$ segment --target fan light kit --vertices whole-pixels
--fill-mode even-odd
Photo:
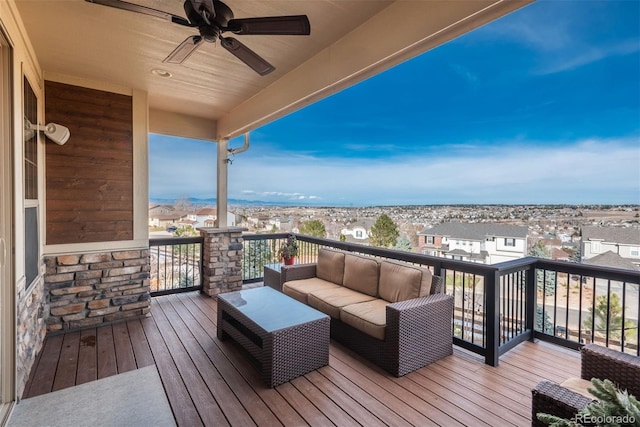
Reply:
[[[169,71],[162,69],[155,69],[151,70],[151,72],[153,75],[164,78],[170,78],[173,76],[172,75]]]
[[[235,19],[232,11],[226,4],[219,0],[184,0],[184,7],[186,18],[144,6],[119,0],[85,0],[88,2],[156,17],[185,27],[198,28],[199,35],[190,36],[179,45],[162,62],[181,64],[188,58],[205,42],[215,43],[218,39],[221,46],[262,76],[267,75],[276,68],[235,38],[222,36],[226,31],[239,35],[310,35],[310,24],[306,15],[263,17]],[[159,75],[153,70],[153,74]]]

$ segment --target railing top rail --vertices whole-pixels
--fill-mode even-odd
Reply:
[[[331,247],[338,249],[419,264],[437,267],[442,269],[459,271],[465,273],[489,275],[497,272],[503,275],[518,271],[528,270],[532,268],[556,270],[570,274],[598,277],[633,283],[640,283],[640,271],[629,270],[563,261],[557,261],[533,257],[527,257],[491,265],[480,264],[467,261],[456,260],[377,247],[348,242],[344,242],[295,233],[274,233],[270,234],[244,234],[243,239],[248,240],[264,240],[281,239],[293,234],[300,241]]]
[[[613,280],[640,284],[640,271],[631,270],[580,263],[574,263],[536,258],[535,267],[541,269],[556,270],[564,273],[605,278]]]
[[[289,236],[290,233],[269,233],[259,234],[243,233],[243,240],[268,240],[283,239]]]
[[[175,245],[179,244],[202,243],[204,239],[200,236],[196,236],[194,237],[162,237],[156,238],[154,237],[149,239],[149,246],[154,246]]]
[[[445,258],[407,252],[364,245],[355,243],[343,242],[300,234],[296,234],[297,240],[313,243],[324,246],[328,246],[339,249],[392,259],[413,263],[434,266],[440,266],[440,268],[465,272],[480,274],[484,274],[496,271],[495,267],[471,262],[446,259]]]
[[[504,275],[518,271],[525,271],[533,268],[539,259],[534,257],[526,257],[524,258],[507,261],[491,265],[498,272],[503,275]]]

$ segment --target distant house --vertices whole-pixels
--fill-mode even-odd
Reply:
[[[437,256],[453,259],[488,264],[492,264],[517,259],[526,256],[527,246],[528,227],[510,225],[450,222],[437,225],[431,228],[426,228],[419,233],[419,247],[422,254]]]
[[[369,244],[371,229],[375,223],[371,220],[363,220],[351,223],[341,230],[341,235],[344,235],[347,242],[357,243],[364,244]]]
[[[149,209],[149,227],[169,227],[192,226],[193,228],[206,227],[214,227],[217,219],[217,210],[214,208],[203,208],[193,212],[175,210],[170,206],[152,205]],[[227,214],[227,226],[235,226],[235,215],[229,211]]]
[[[191,214],[191,218],[195,221],[195,227],[215,227],[215,223],[217,219],[217,208],[202,208]],[[227,219],[229,222],[229,217]]]
[[[149,208],[148,219],[148,223],[149,227],[160,227],[160,217],[174,212],[174,208],[169,205],[160,205],[156,204],[152,205],[150,203]]]
[[[555,248],[554,247],[551,251],[551,259],[561,261],[571,261],[572,259],[571,255],[567,252],[563,250]]]
[[[576,248],[567,240],[566,244],[563,240],[556,238],[534,238],[530,237],[529,240],[529,252],[532,247],[538,244],[542,244],[546,249],[549,258],[556,260],[567,261],[571,261],[571,254]],[[562,250],[567,247],[568,251]]]
[[[163,205],[155,204],[153,205],[149,205],[149,217],[162,214],[167,214],[175,210],[172,205]]]
[[[581,255],[582,262],[586,262],[591,259],[599,255],[609,251],[634,264],[640,267],[640,229],[628,227],[608,227],[582,226]]]
[[[276,216],[268,219],[268,228],[272,229],[274,228],[282,232],[294,232],[294,223],[290,217],[282,217]]]
[[[631,270],[640,271],[640,266],[630,261],[611,251],[608,251],[592,257],[583,263],[587,264],[608,267],[626,269]]]
[[[149,215],[149,226],[154,227],[162,227],[164,228],[172,226],[176,226],[185,225],[189,223],[189,213],[185,211],[175,211],[175,210],[165,214],[161,214]]]

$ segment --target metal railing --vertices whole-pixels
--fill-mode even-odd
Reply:
[[[280,247],[284,245],[289,234],[287,233],[273,233],[271,234],[247,234],[243,235],[243,282],[248,283],[258,282],[263,280],[263,273],[264,265],[282,262],[278,255]],[[296,263],[311,263],[317,261],[317,252],[320,244],[306,239],[314,239],[309,236],[305,236],[305,240],[298,239],[298,255],[296,258]]]
[[[299,244],[298,263],[316,262],[319,247],[329,247],[366,255],[403,261],[428,268],[445,280],[446,293],[454,297],[454,315],[452,321],[452,331],[455,344],[484,356],[486,363],[497,366],[499,356],[524,340],[542,339],[574,349],[591,341],[629,353],[639,355],[640,332],[638,326],[640,272],[534,258],[530,257],[493,265],[480,264],[337,241],[296,234]],[[279,262],[276,251],[286,241],[287,233],[260,235],[245,235],[243,279],[247,282],[262,280],[264,264]]]
[[[182,237],[172,238],[149,239],[150,265],[150,287],[152,296],[196,290],[201,289],[202,265],[202,237]]]

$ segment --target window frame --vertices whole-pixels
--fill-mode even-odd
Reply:
[[[40,275],[40,261],[41,257],[40,248],[40,195],[41,189],[40,180],[39,143],[40,139],[39,132],[34,132],[33,136],[27,140],[26,119],[33,125],[38,125],[39,99],[27,75],[23,73],[22,78],[22,113],[24,125],[22,147],[22,154],[23,171],[22,175],[24,224],[24,266],[25,290],[31,289]]]

